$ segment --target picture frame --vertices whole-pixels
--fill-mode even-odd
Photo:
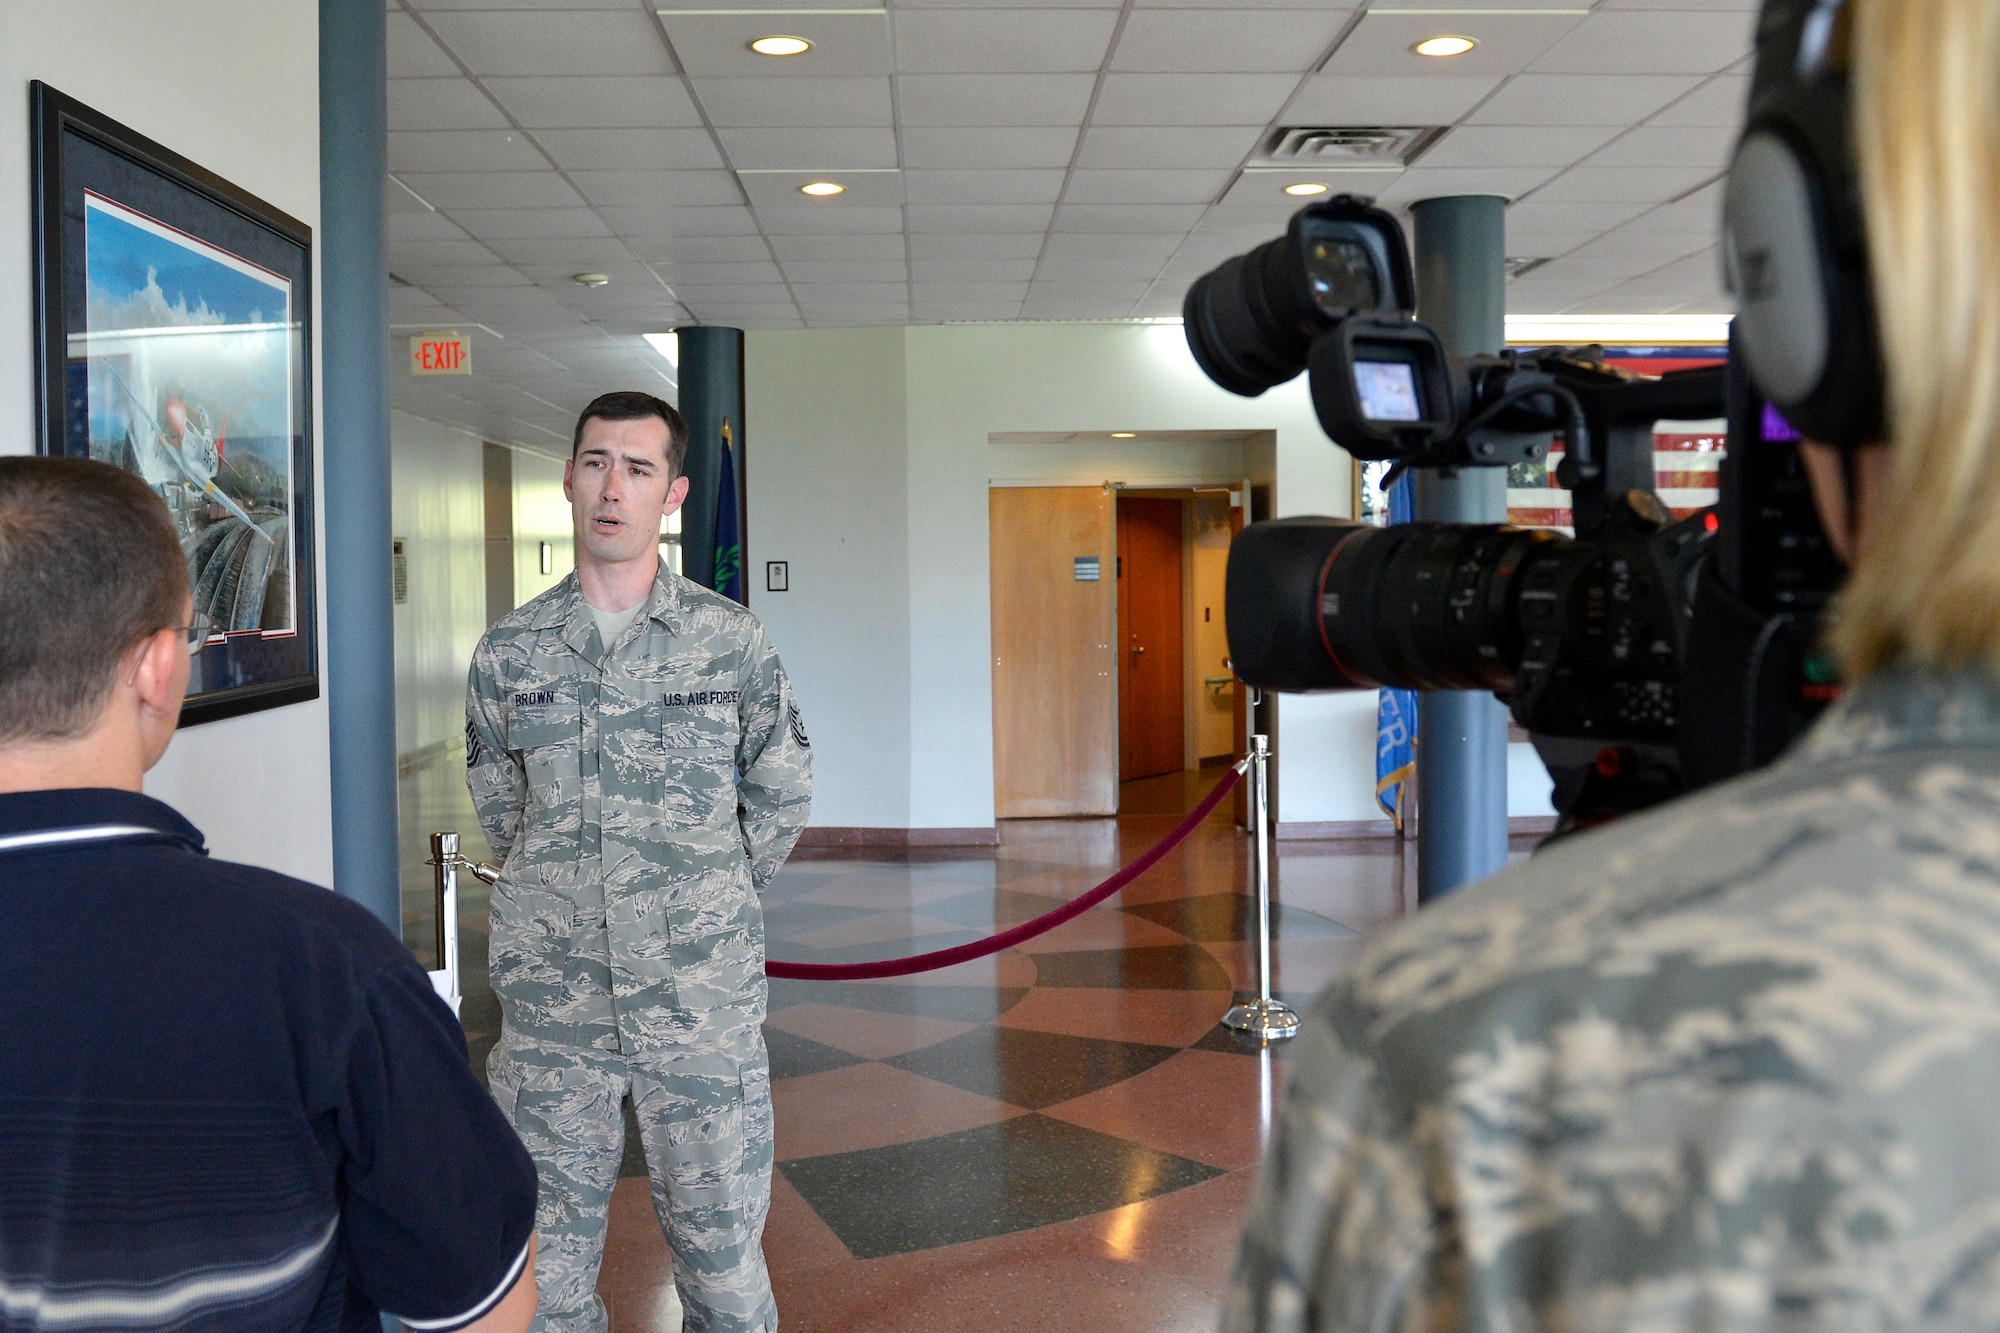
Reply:
[[[317,625],[312,345],[312,232],[304,223],[135,131],[38,81],[30,85],[39,453],[99,459],[143,476],[168,505],[187,560],[196,609],[215,627],[196,659],[180,724],[190,726],[318,698],[320,692]]]

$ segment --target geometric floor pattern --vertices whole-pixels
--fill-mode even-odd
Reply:
[[[858,982],[772,981],[766,1037],[771,1052],[778,1163],[765,1245],[785,1330],[925,1333],[1021,1329],[1164,1333],[1213,1329],[1274,1102],[1283,1092],[1286,1046],[1248,1046],[1218,1023],[1222,1012],[1256,985],[1248,839],[1232,826],[1226,803],[1190,840],[1111,901],[1005,953],[914,977]],[[810,849],[796,853],[764,896],[770,956],[804,962],[858,962],[941,948],[990,935],[1070,900],[1158,841],[1220,774],[1211,770],[1126,785],[1120,819],[1005,822],[997,849]],[[1275,845],[1273,990],[1302,1009],[1373,934],[1411,910],[1415,867],[1404,847],[1388,841]],[[631,1133],[599,1283],[617,1333],[664,1333],[671,1275]],[[441,764],[404,782],[406,934],[421,953],[431,930],[422,829],[472,827],[454,766]],[[480,1067],[498,1021],[484,983],[485,897],[474,886],[461,907],[468,1034]]]

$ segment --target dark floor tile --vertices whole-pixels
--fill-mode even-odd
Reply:
[[[874,915],[873,909],[835,906],[813,902],[779,902],[766,902],[764,914],[767,938],[771,944],[776,945],[796,935]]]
[[[1023,1029],[984,1027],[945,1042],[885,1061],[899,1068],[1017,1106],[1038,1109],[1123,1081],[1177,1054],[1175,1047],[1107,1040]]]
[[[1226,971],[1202,948],[1192,944],[1183,946],[1154,946],[1109,950],[1033,954],[1039,985],[1063,987],[1114,987],[1156,989],[1229,990],[1232,984]]]
[[[975,929],[955,929],[899,940],[876,941],[835,948],[815,948],[796,939],[771,941],[770,953],[787,961],[837,964],[870,962],[910,957],[985,939],[992,932]]]
[[[769,982],[769,1009],[773,1012],[803,1002],[973,1022],[989,1022],[1005,1013],[1027,993],[1025,987],[1006,987],[897,984],[891,981],[827,982],[774,979]]]
[[[781,1163],[778,1168],[854,1255],[862,1260],[987,1238],[1108,1210],[1205,1181],[1221,1174],[1217,1169],[1038,1115],[1026,1116],[907,1144]]]
[[[825,1044],[766,1025],[763,1032],[770,1059],[770,1078],[775,1081],[823,1072],[865,1062],[861,1057]]]
[[[1127,906],[1123,910],[1199,941],[1228,941],[1254,938],[1256,929],[1256,906],[1254,897],[1247,893],[1225,893]],[[1273,934],[1293,938],[1352,935],[1356,933],[1348,927],[1297,907],[1274,902],[1270,905]]]

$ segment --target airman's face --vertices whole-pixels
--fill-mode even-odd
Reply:
[[[586,422],[576,455],[565,468],[564,491],[571,502],[579,560],[609,566],[657,556],[659,536],[664,517],[678,510],[687,496],[687,478],[672,476],[667,457],[669,430],[664,420],[650,418],[616,421],[593,418]]]

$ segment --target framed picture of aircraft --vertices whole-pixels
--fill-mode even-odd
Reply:
[[[142,476],[168,506],[181,542],[197,613],[211,624],[210,638],[195,660],[183,726],[316,698],[319,693],[314,533],[311,231],[307,226],[186,159],[39,82],[32,84],[39,442],[42,453],[98,459]]]

